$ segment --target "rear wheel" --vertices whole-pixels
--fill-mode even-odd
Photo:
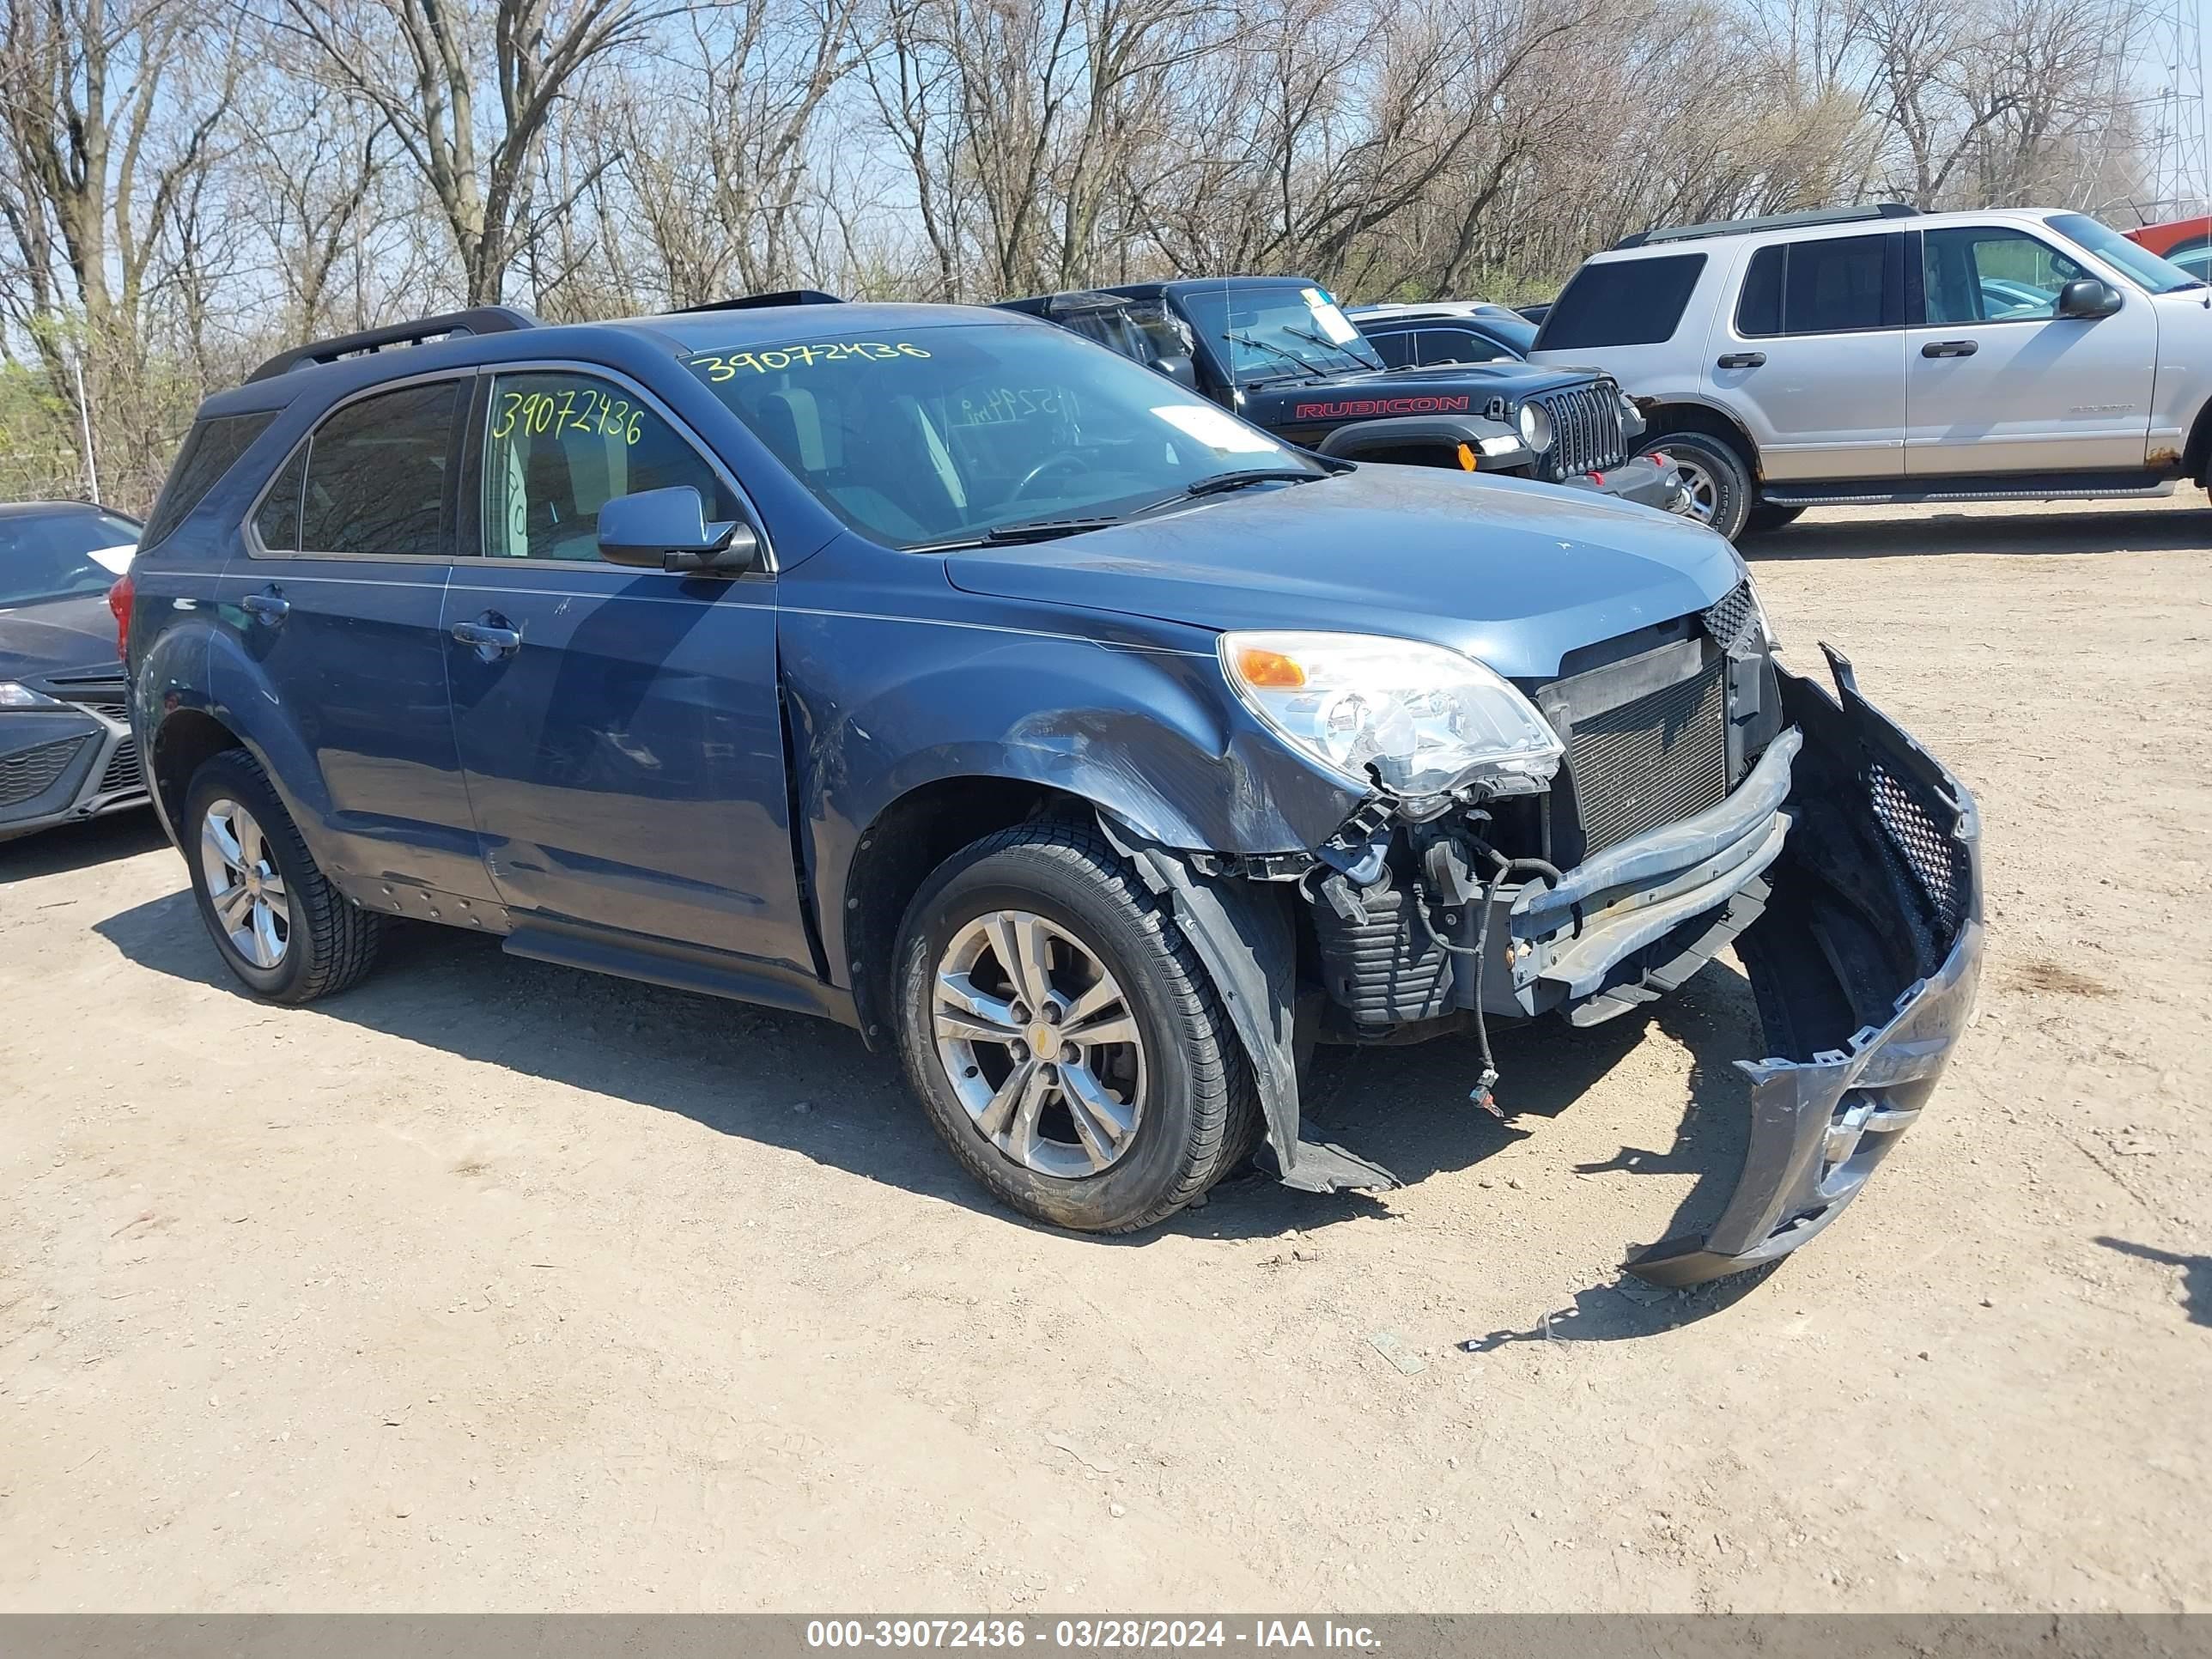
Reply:
[[[1663,453],[1673,463],[1676,476],[1688,493],[1688,501],[1680,511],[1732,540],[1743,531],[1752,504],[1753,486],[1749,465],[1731,442],[1710,434],[1693,430],[1668,433],[1646,441],[1638,453]]]
[[[301,1004],[344,988],[362,976],[374,963],[382,919],[354,907],[325,878],[260,766],[245,749],[234,749],[215,755],[195,772],[187,790],[182,839],[198,909],[226,964],[251,990],[274,1001]]]
[[[1122,1233],[1153,1224],[1197,1198],[1249,1148],[1256,1115],[1244,1060],[1212,986],[1187,942],[1103,840],[1079,826],[1032,823],[985,838],[941,866],[911,904],[898,946],[900,1045],[909,1082],[941,1137],[969,1171],[1004,1202],[1034,1218],[1079,1231]]]

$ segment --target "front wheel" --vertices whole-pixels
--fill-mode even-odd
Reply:
[[[965,1168],[1000,1200],[1028,1216],[1080,1231],[1127,1232],[1153,1224],[1197,1198],[1249,1150],[1258,1119],[1247,1068],[1212,984],[1179,932],[1101,837],[1079,827],[1040,823],[992,835],[946,861],[918,893],[904,922],[897,951],[899,1041],[908,1079],[939,1133]]]
[[[1688,493],[1680,514],[1699,521],[1732,540],[1742,532],[1751,505],[1753,486],[1750,467],[1733,445],[1717,436],[1697,431],[1678,431],[1648,439],[1638,453],[1663,453],[1673,464],[1676,477]]]

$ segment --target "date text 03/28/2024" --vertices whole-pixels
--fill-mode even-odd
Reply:
[[[1374,1651],[1377,1642],[1370,1627],[1297,1619],[1255,1619],[1242,1625],[1221,1619],[1126,1618],[1060,1619],[1048,1625],[1017,1619],[813,1620],[805,1628],[808,1648],[944,1649],[1047,1647],[1066,1650],[1174,1650],[1241,1646],[1259,1650],[1317,1648]]]

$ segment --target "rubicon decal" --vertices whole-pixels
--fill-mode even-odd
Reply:
[[[1379,399],[1361,399],[1322,403],[1303,403],[1296,405],[1293,419],[1338,419],[1438,413],[1465,413],[1470,410],[1470,398],[1464,396],[1408,396]]]

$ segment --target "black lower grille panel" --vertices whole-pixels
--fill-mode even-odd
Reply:
[[[137,744],[133,738],[125,738],[117,746],[103,771],[97,791],[103,794],[129,789],[137,789],[144,787]]]
[[[77,735],[46,743],[0,759],[0,806],[14,805],[38,796],[52,786],[89,739],[88,736]]]
[[[1610,709],[1577,717],[1565,763],[1585,841],[1584,856],[1597,853],[1652,828],[1679,821],[1721,802],[1728,793],[1724,659],[1716,658],[1695,677]]]

